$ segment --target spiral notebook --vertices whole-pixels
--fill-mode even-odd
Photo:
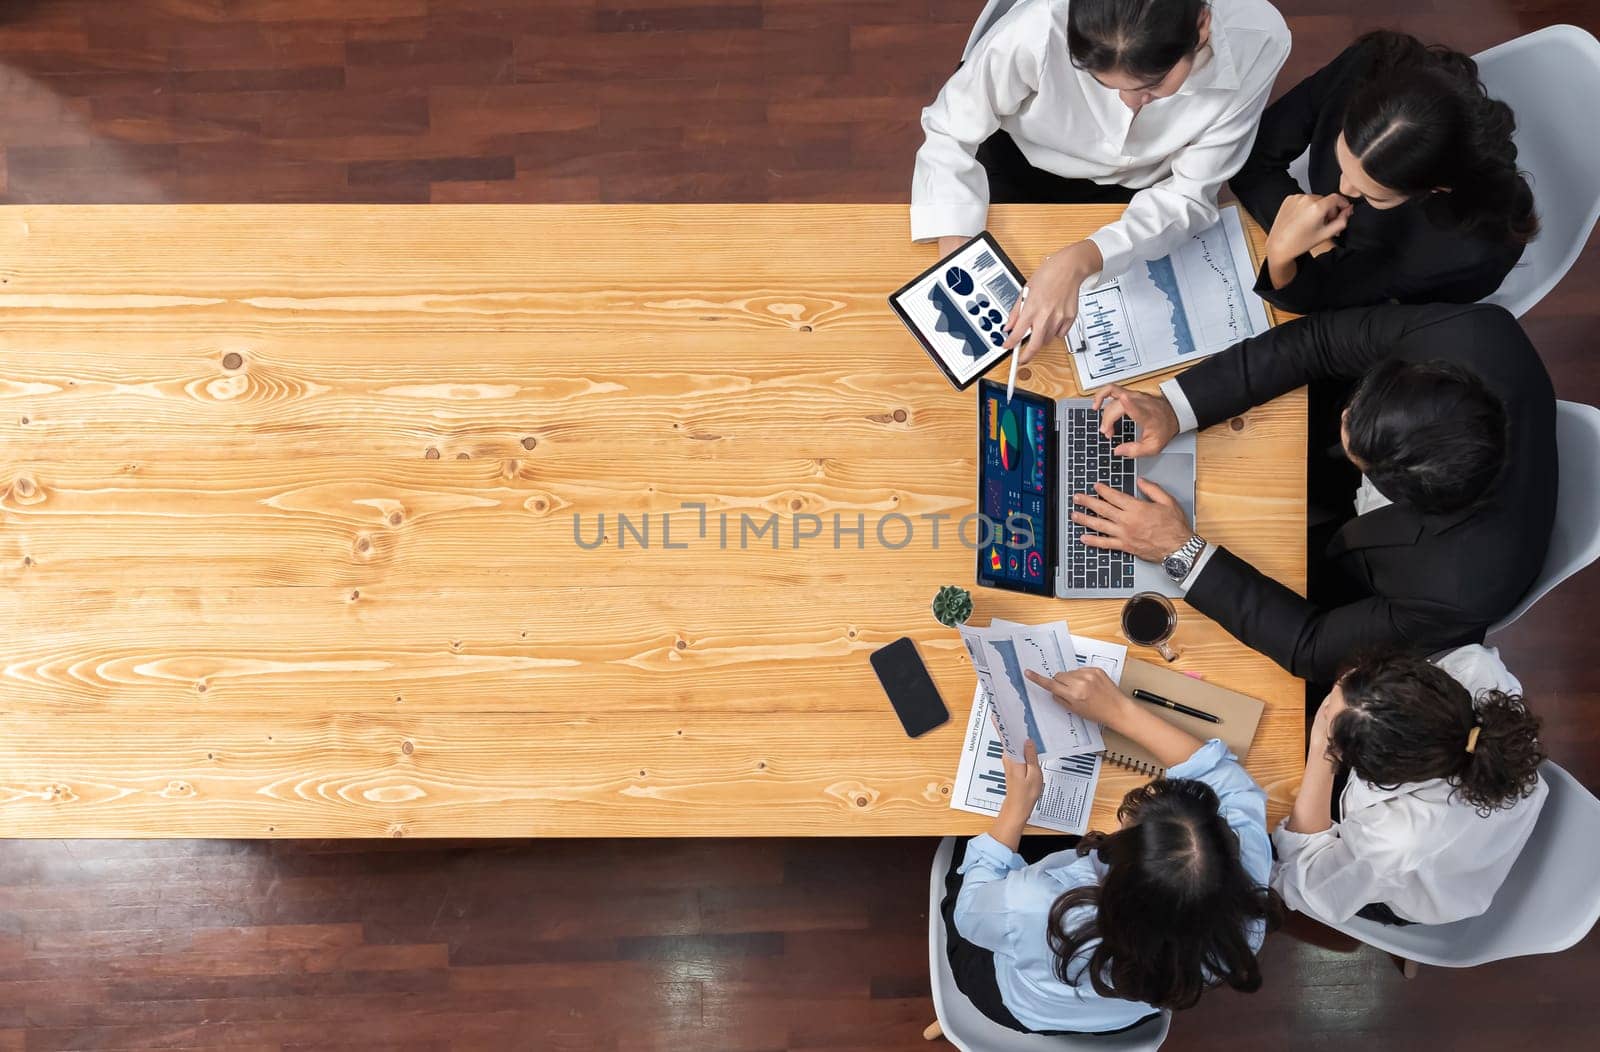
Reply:
[[[1162,719],[1202,739],[1220,738],[1241,761],[1246,757],[1265,707],[1260,700],[1140,660],[1130,660],[1125,663],[1119,685],[1126,694],[1139,688],[1219,717],[1220,723],[1214,724],[1155,705],[1138,702]],[[1163,776],[1167,769],[1142,747],[1109,728],[1103,728],[1104,756],[1107,761],[1152,776]]]

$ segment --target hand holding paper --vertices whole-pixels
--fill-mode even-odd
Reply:
[[[1077,658],[1069,631],[1064,621],[1037,627],[993,625],[988,629],[966,629],[979,639],[985,656],[983,664],[1006,752],[1015,760],[1021,760],[1023,744],[1031,740],[1041,757],[1051,758],[1099,751],[1104,746],[1099,727],[1052,701],[1049,690],[1027,682],[1026,673],[1031,670],[1048,677],[1077,667]]]
[[[1010,794],[1006,791],[1015,760],[1007,754],[1007,739],[994,702],[994,679],[1005,677],[998,659],[992,670],[989,663],[993,650],[985,645],[987,639],[1004,639],[1056,629],[1067,632],[1067,626],[1029,626],[996,618],[987,629],[963,625],[961,635],[979,677],[951,800],[952,808],[996,816]],[[1043,781],[1042,793],[1027,820],[1030,825],[1080,835],[1086,831],[1102,761],[1098,751],[1039,758]],[[1113,681],[1120,679],[1126,658],[1125,646],[1068,634],[1063,648],[1077,666],[1103,669]],[[1019,731],[1016,744],[1025,754],[1028,740]],[[1047,707],[1066,712],[1052,700]]]
[[[1102,668],[1080,668],[1052,677],[1046,677],[1034,672],[1027,673],[1029,680],[1043,690],[1058,704],[1087,720],[1116,729],[1123,710],[1131,703]]]

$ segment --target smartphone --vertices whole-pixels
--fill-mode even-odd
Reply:
[[[949,713],[910,637],[903,637],[873,652],[869,660],[906,732],[911,737],[916,738],[947,722]]]

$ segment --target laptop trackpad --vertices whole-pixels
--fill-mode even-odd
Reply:
[[[1192,525],[1194,520],[1195,456],[1189,453],[1164,452],[1150,461],[1141,461],[1139,465],[1140,477],[1159,486],[1182,506]]]

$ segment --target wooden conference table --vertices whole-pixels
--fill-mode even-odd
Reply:
[[[11,207],[0,217],[0,836],[248,837],[935,834],[981,831],[986,819],[947,807],[974,681],[956,634],[932,622],[928,602],[940,584],[972,585],[974,555],[946,532],[936,550],[922,515],[974,510],[975,395],[953,391],[886,307],[885,295],[932,260],[931,248],[909,245],[904,206],[590,207]],[[1303,584],[1304,400],[1295,394],[1201,435],[1199,526],[1282,581]],[[1186,608],[1180,611],[1181,666],[1270,702],[1248,763],[1282,814],[1303,765],[1300,683]],[[905,738],[868,665],[869,652],[905,633],[915,638],[953,714],[950,724],[916,741]],[[1023,269],[1115,215],[1110,209],[997,207],[990,226]],[[1075,631],[1115,640],[1117,602],[1057,602],[977,589],[975,621],[1069,619]],[[1024,387],[1069,393],[1072,370],[1059,349],[1025,372]],[[875,524],[897,512],[918,527],[905,548],[880,547]],[[1137,776],[1108,766],[1096,812],[1100,823]],[[739,547],[740,513],[780,527]],[[822,535],[791,541],[799,515],[819,516]],[[648,548],[617,524],[618,513],[650,529]]]

